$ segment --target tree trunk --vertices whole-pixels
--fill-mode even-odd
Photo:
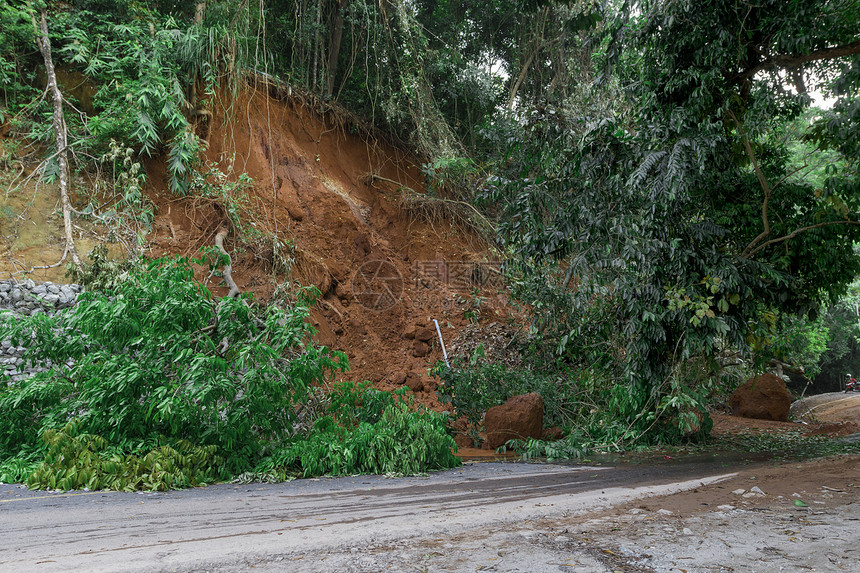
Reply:
[[[349,0],[336,0],[334,7],[334,13],[332,27],[332,31],[329,46],[328,63],[327,70],[328,74],[326,95],[332,95],[334,90],[338,62],[342,39],[344,20],[343,15]]]
[[[57,158],[59,166],[59,183],[66,242],[63,258],[70,256],[73,264],[79,268],[81,267],[81,260],[77,252],[73,237],[73,229],[71,221],[71,206],[69,198],[69,183],[70,179],[68,163],[67,142],[67,129],[64,118],[63,107],[63,97],[58,87],[56,76],[51,54],[51,49],[45,11],[42,11],[40,27],[41,37],[37,36],[37,41],[45,63],[47,79],[47,90],[52,93],[54,111],[52,124],[56,135]]]
[[[202,25],[205,12],[206,4],[206,0],[199,0],[196,4],[195,9],[195,13],[194,22],[198,25]]]
[[[224,247],[224,240],[229,232],[229,231],[226,227],[222,227],[216,235],[215,240],[216,246],[226,259],[227,263],[224,266],[222,271],[225,282],[229,288],[229,292],[226,296],[230,298],[237,296],[242,293],[232,277],[232,260],[229,254]]]
[[[189,105],[191,112],[195,115],[197,115],[197,101],[198,97],[197,88],[197,84],[198,68],[196,64],[192,66],[190,81]],[[194,21],[195,25],[200,26],[202,25],[205,12],[206,4],[205,0],[201,1],[198,1],[195,7],[195,14]]]
[[[529,53],[514,84],[512,86],[510,90],[507,105],[508,109],[512,109],[518,92],[521,86],[525,80],[529,69],[537,54],[540,50],[543,42],[544,29],[548,18],[549,7],[546,7],[540,22],[540,27],[537,36],[534,40],[534,47]]]
[[[312,63],[313,66],[311,80],[311,85],[314,90],[321,90],[322,86],[321,78],[318,82],[318,71],[321,73],[319,69],[322,59],[321,38],[320,31],[322,12],[322,4],[323,0],[317,0],[316,4],[314,32],[313,58]]]

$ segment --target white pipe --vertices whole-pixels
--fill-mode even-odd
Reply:
[[[435,324],[443,354],[444,359],[447,367],[450,368],[450,365],[448,359],[447,354],[439,324],[437,320],[433,319],[434,324]]]

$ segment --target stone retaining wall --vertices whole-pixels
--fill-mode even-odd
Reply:
[[[75,284],[56,284],[49,282],[36,282],[32,280],[18,281],[14,279],[0,280],[0,320],[6,319],[10,313],[13,317],[24,315],[28,316],[40,313],[52,314],[59,310],[73,306],[83,287]],[[0,371],[16,379],[24,378],[33,375],[33,370],[18,371],[18,367],[22,360],[22,356],[25,350],[23,346],[13,346],[10,339],[0,340]]]

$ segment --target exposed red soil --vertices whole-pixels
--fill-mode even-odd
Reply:
[[[351,370],[339,376],[341,380],[370,381],[379,389],[390,390],[408,384],[419,403],[441,410],[435,395],[436,382],[426,371],[443,356],[432,320],[438,319],[445,342],[451,346],[463,329],[478,337],[465,314],[474,309],[468,290],[452,281],[438,280],[440,273],[459,263],[479,264],[494,259],[482,239],[443,219],[428,221],[417,218],[403,207],[400,186],[422,193],[425,189],[419,161],[408,153],[351,126],[349,121],[330,111],[323,112],[300,96],[284,97],[261,85],[227,98],[215,98],[212,119],[197,128],[207,142],[204,158],[235,180],[244,172],[254,180],[239,215],[242,223],[260,234],[238,241],[234,227],[226,245],[233,258],[233,276],[241,289],[266,302],[290,281],[315,286],[323,293],[312,314],[318,342],[347,353]],[[213,244],[216,232],[230,222],[224,200],[219,198],[179,197],[169,191],[164,158],[147,162],[147,193],[156,205],[155,229],[148,238],[151,256],[170,254],[194,256]],[[819,410],[814,423],[773,422],[715,414],[713,434],[800,431],[809,434],[843,435],[860,431],[859,405],[848,412]],[[480,292],[482,325],[496,321],[496,330],[518,332],[503,294],[486,288]],[[394,291],[389,305],[362,295],[374,278]],[[293,247],[283,255],[293,261],[287,269],[274,251],[274,239]],[[225,286],[212,284],[216,297],[227,293]],[[59,235],[59,221],[52,220],[54,235]]]
[[[243,245],[232,233],[226,245],[233,257],[233,277],[243,291],[253,293],[259,300],[268,300],[279,286],[292,281],[315,286],[324,294],[311,315],[319,343],[348,353],[350,370],[339,378],[356,381],[370,380],[378,389],[392,390],[406,383],[414,390],[417,402],[436,408],[435,382],[426,370],[443,357],[432,319],[438,319],[445,342],[450,342],[469,321],[464,314],[470,308],[469,293],[444,281],[428,279],[438,266],[490,260],[489,250],[479,238],[443,220],[418,220],[401,206],[400,185],[422,193],[423,182],[416,159],[382,141],[350,133],[350,125],[333,113],[321,114],[312,105],[295,96],[282,99],[272,98],[265,89],[248,90],[229,102],[217,99],[210,125],[200,131],[209,136],[205,159],[214,163],[233,179],[245,172],[255,181],[241,218],[261,232],[261,236]],[[228,221],[223,200],[177,197],[167,191],[163,161],[148,164],[149,192],[157,207],[155,231],[150,238],[153,254],[197,255],[203,247],[214,244],[215,233]],[[483,316],[498,319],[506,316],[504,296],[484,290]],[[285,269],[274,253],[272,238],[293,246],[291,268]],[[391,300],[378,298],[386,286],[391,288]],[[227,289],[215,287],[215,295],[223,295]]]

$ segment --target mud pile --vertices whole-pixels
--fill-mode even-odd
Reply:
[[[404,208],[403,189],[419,194],[425,192],[418,164],[410,155],[370,136],[354,133],[349,123],[331,112],[324,114],[297,96],[278,98],[265,85],[232,98],[216,98],[210,123],[199,127],[201,137],[207,140],[206,160],[234,179],[244,172],[254,180],[241,214],[245,229],[260,231],[256,239],[241,244],[232,233],[226,245],[233,258],[233,277],[241,289],[264,301],[282,294],[290,281],[315,286],[323,293],[312,315],[318,343],[347,352],[351,370],[341,378],[355,381],[370,380],[377,388],[391,390],[407,382],[421,403],[434,404],[436,383],[427,373],[428,367],[443,357],[433,318],[438,321],[445,342],[451,342],[470,321],[504,318],[506,301],[498,282],[498,269],[485,243],[471,232],[442,218],[421,221]],[[150,239],[153,254],[196,255],[200,249],[213,244],[216,231],[229,220],[221,202],[177,197],[167,192],[163,163],[149,164],[149,193],[157,205],[155,231]]]

